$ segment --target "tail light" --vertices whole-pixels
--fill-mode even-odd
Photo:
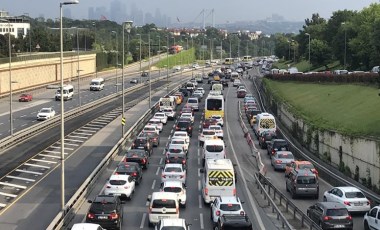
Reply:
[[[351,205],[349,201],[344,201],[343,203],[348,206],[352,206]]]
[[[277,164],[281,164],[283,162],[280,160],[276,160],[275,163]]]
[[[134,172],[133,171],[132,176],[137,176],[137,174],[138,173]]]
[[[186,160],[182,160],[182,164],[186,164]]]
[[[170,163],[170,159],[169,161],[167,158],[166,163]]]
[[[367,204],[368,205],[372,204],[371,203],[368,199]]]
[[[114,220],[114,219],[118,219],[119,215],[116,213],[112,213],[109,215],[109,219]]]
[[[216,211],[216,215],[219,216],[220,216],[220,211],[218,211],[220,210]]]
[[[95,218],[95,214],[91,213],[88,213],[87,216],[88,219],[94,219]]]
[[[189,127],[190,131],[192,128],[193,127]]]
[[[272,155],[276,154],[275,153],[275,150],[273,148],[272,150]]]
[[[162,178],[166,178],[166,175],[162,175]]]
[[[119,173],[115,172],[114,175],[119,175]]]
[[[176,126],[176,130],[180,129],[179,128],[179,126]]]
[[[205,195],[208,195],[208,188],[205,188],[204,191]]]
[[[328,216],[325,216],[323,219],[323,220],[328,221],[328,220],[332,220],[332,217]]]
[[[352,219],[352,215],[351,217],[350,215],[346,217],[346,219],[351,221]]]
[[[244,216],[245,214],[244,210],[243,212],[242,210],[240,213],[241,216]]]
[[[124,186],[125,189],[129,189],[131,187],[129,186]]]
[[[233,191],[233,196],[236,196],[236,188],[234,188]]]
[[[146,159],[142,159],[141,161],[144,165],[146,163]]]

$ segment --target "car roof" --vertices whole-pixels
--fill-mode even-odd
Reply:
[[[185,227],[186,225],[185,220],[181,218],[171,219],[173,218],[168,218],[166,219],[161,219],[161,227],[168,226],[181,226]]]
[[[320,204],[318,205],[325,207],[327,209],[342,209],[342,208],[346,209],[345,205],[342,204],[337,202],[319,202],[316,204]]]
[[[301,169],[297,171],[298,174],[296,175],[305,176],[315,176],[315,174],[309,169]]]
[[[72,226],[71,230],[98,230],[100,226],[99,224],[89,223],[77,223]]]
[[[181,181],[171,180],[163,182],[163,187],[183,187],[183,185]]]
[[[165,163],[165,168],[168,167],[183,168],[182,164],[172,163],[167,163],[166,165]]]
[[[276,153],[277,155],[281,154],[285,154],[292,155],[294,154],[290,151],[277,151]]]
[[[337,188],[345,192],[361,192],[361,190],[355,187],[349,186],[343,186],[339,187],[334,187]]]
[[[131,176],[127,175],[113,174],[115,175],[111,175],[109,179],[110,180],[129,180],[127,179]]]
[[[187,132],[185,131],[175,131],[173,135],[176,134],[186,134],[187,136]]]
[[[238,198],[235,196],[221,196],[219,197],[218,197],[221,203],[238,203],[240,202]]]
[[[97,195],[93,201],[94,202],[110,203],[114,203],[115,201],[115,196],[111,195]]]

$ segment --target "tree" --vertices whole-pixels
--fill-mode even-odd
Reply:
[[[311,58],[311,62],[313,65],[320,66],[326,66],[331,60],[331,50],[326,41],[317,39],[312,39],[310,45],[311,43],[311,54],[312,52]]]

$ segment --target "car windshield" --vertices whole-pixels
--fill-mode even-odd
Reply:
[[[143,144],[147,143],[147,140],[145,139],[136,139],[135,142],[137,144]]]
[[[185,127],[189,126],[189,123],[187,122],[178,122],[177,126],[180,127]]]
[[[219,152],[223,151],[224,147],[225,146],[219,145],[207,145],[206,147],[206,151],[211,152]]]
[[[363,193],[358,191],[359,192],[346,192],[345,194],[346,198],[365,198],[364,194]]]
[[[153,127],[145,127],[144,130],[147,131],[155,131],[155,128]]]
[[[348,215],[348,210],[346,209],[327,209],[326,212],[326,216],[348,216],[349,214]]]
[[[316,182],[316,178],[313,176],[299,176],[297,179],[297,184],[315,184]]]
[[[196,99],[188,99],[188,103],[198,103],[198,100]]]
[[[90,208],[89,212],[97,214],[105,213],[105,214],[113,212],[115,212],[115,205],[113,203],[109,203],[93,202]]]
[[[159,124],[162,123],[158,120],[150,120],[149,123],[154,124]]]
[[[172,140],[171,144],[185,144],[184,140]]]
[[[167,112],[172,112],[174,110],[170,109],[165,109],[162,111]]]
[[[181,168],[175,167],[166,167],[165,170],[165,172],[182,172]]]
[[[28,97],[28,95],[26,94],[22,94],[21,97]]]
[[[40,112],[43,113],[49,113],[50,111],[50,109],[41,109]]]
[[[239,211],[241,209],[240,204],[221,204],[220,207],[221,210],[226,211]]]
[[[161,230],[185,230],[185,228],[181,226],[165,226],[160,229]]]
[[[311,164],[300,164],[299,167],[299,169],[314,169],[314,166]]]
[[[112,185],[117,185],[115,186],[119,185],[123,185],[127,183],[126,182],[125,180],[111,180],[108,182]]]
[[[218,124],[217,126],[210,126],[209,129],[216,130],[221,130],[221,128]]]
[[[203,135],[215,135],[215,131],[203,131]]]
[[[162,190],[165,192],[171,192],[178,193],[182,192],[182,189],[179,187],[166,187]]]
[[[222,103],[223,103],[221,99],[207,99],[207,110],[212,110],[216,111],[218,110],[222,110]]]

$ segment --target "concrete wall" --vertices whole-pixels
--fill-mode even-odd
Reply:
[[[17,91],[34,86],[40,86],[46,84],[52,84],[60,82],[60,58],[52,58],[50,59],[43,59],[28,61],[16,62],[12,62],[11,68],[12,82],[12,91]],[[96,69],[96,54],[88,54],[79,56],[79,62],[80,76],[82,76],[95,73]],[[77,78],[78,60],[78,56],[74,56],[70,57],[65,57],[63,61],[64,67],[64,74],[63,74],[65,81],[69,81],[73,78]],[[10,87],[9,84],[9,63],[0,65],[0,95],[9,94]]]
[[[380,140],[368,137],[351,137],[332,131],[317,131],[307,124],[301,119],[292,114],[290,105],[276,102],[269,92],[266,92],[266,105],[275,110],[273,113],[277,114],[278,120],[291,131],[291,132],[303,145],[305,147],[320,158],[328,162],[333,166],[338,167],[342,161],[345,166],[349,168],[351,172],[351,177],[354,178],[355,170],[359,169],[359,182],[362,183],[362,178],[371,178],[372,185],[376,185],[377,188],[380,188]]]

